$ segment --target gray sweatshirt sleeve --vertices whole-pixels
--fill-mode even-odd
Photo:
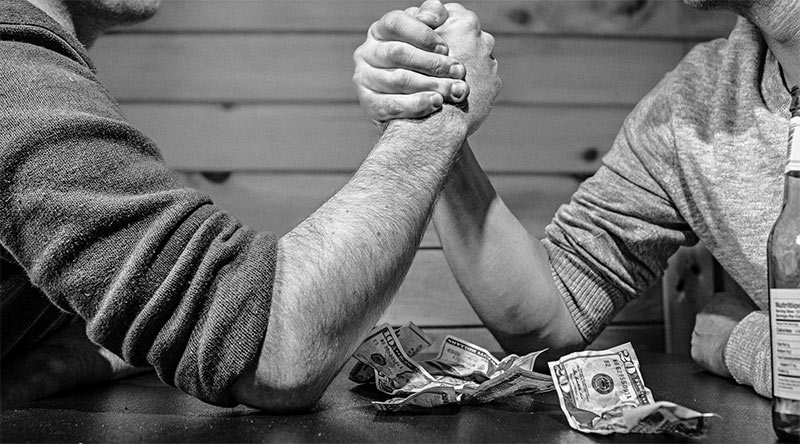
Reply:
[[[276,241],[272,234],[256,232],[213,205],[206,195],[183,186],[166,165],[154,143],[125,121],[113,100],[87,67],[36,45],[2,41],[0,97],[5,97],[0,119],[0,240],[36,286],[58,307],[86,319],[88,337],[136,366],[151,365],[164,381],[212,404],[231,405],[230,387],[259,354],[269,318],[276,254]]]
[[[724,352],[725,364],[733,377],[739,384],[751,385],[758,394],[767,397],[771,397],[772,384],[771,363],[771,350],[769,316],[768,311],[756,311],[751,313],[739,322],[732,332]]]
[[[653,91],[642,100],[627,118],[613,145],[596,174],[581,185],[568,204],[560,208],[551,224],[547,228],[544,243],[550,257],[554,278],[579,329],[589,342],[596,337],[624,305],[654,283],[663,273],[668,259],[680,246],[696,243],[697,239],[672,203],[668,191],[674,178],[674,142],[670,119],[669,88],[670,76],[667,76]]]

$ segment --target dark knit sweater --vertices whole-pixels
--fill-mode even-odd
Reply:
[[[162,380],[210,403],[232,405],[229,388],[243,369],[256,359],[267,327],[276,255],[274,235],[254,231],[214,206],[208,197],[184,186],[165,164],[155,144],[125,120],[113,98],[98,80],[84,46],[41,11],[22,0],[0,1],[0,316],[3,359],[13,359],[13,353],[30,346],[56,328],[67,314],[76,314],[86,320],[88,337],[136,366],[152,365]]]

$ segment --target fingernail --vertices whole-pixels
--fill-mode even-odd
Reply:
[[[447,45],[442,43],[440,43],[435,46],[434,51],[434,52],[442,55],[446,55],[449,53],[449,49]]]
[[[466,91],[466,84],[463,82],[457,82],[451,85],[450,92],[454,99],[461,99],[465,95]]]
[[[460,79],[464,77],[465,73],[465,68],[460,64],[456,63],[450,67],[449,72],[450,77]]]
[[[419,10],[416,15],[416,18],[425,23],[431,26],[430,23],[435,23],[437,20],[437,16],[430,12],[429,11]]]
[[[434,109],[438,109],[442,106],[443,102],[443,98],[440,94],[436,93],[432,93],[430,96],[432,106]]]

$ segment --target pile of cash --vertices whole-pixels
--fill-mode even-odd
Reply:
[[[707,431],[709,418],[717,416],[710,413],[700,413],[667,401],[655,402],[651,392],[645,385],[639,367],[639,362],[631,344],[627,343],[607,350],[577,352],[562,357],[557,361],[548,363],[554,380],[561,407],[571,427],[582,432],[603,434],[624,433],[666,434],[689,437],[701,436]]]
[[[533,371],[534,361],[541,351],[522,356],[510,355],[500,361],[483,348],[452,336],[445,337],[436,359],[417,362],[413,359],[419,352],[431,346],[432,342],[416,325],[410,323],[396,329],[387,324],[381,325],[372,330],[353,356],[359,361],[351,371],[349,378],[356,383],[374,383],[380,391],[397,397],[372,403],[381,411],[398,411],[441,406],[451,404],[480,404],[523,394],[533,394],[554,390],[551,376]]]
[[[707,431],[709,418],[717,416],[710,413],[700,413],[667,401],[655,401],[651,392],[644,384],[637,357],[630,343],[600,351],[583,351],[565,355],[557,361],[548,363],[552,375],[547,375],[533,371],[536,358],[544,350],[523,356],[511,355],[499,360],[486,350],[476,345],[452,336],[445,337],[435,360],[415,361],[413,357],[432,345],[432,341],[412,322],[396,329],[386,324],[374,328],[353,355],[358,361],[348,376],[355,383],[374,383],[379,390],[395,397],[384,401],[372,401],[378,410],[391,412],[458,404],[482,404],[523,394],[536,394],[556,390],[562,410],[572,428],[581,432],[602,434],[630,433],[666,434],[687,437],[700,437]]]

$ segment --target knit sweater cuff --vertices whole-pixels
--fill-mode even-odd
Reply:
[[[732,332],[724,351],[725,364],[733,377],[739,384],[751,385],[758,394],[767,397],[771,397],[772,376],[771,371],[771,350],[769,320],[767,312],[757,311],[748,315],[739,322]]]
[[[542,242],[549,256],[551,267],[551,272],[557,287],[579,331],[585,340],[590,343],[600,334],[619,308],[625,304],[624,299],[618,290],[605,279],[594,272],[577,257],[563,250],[548,239],[544,239]]]

